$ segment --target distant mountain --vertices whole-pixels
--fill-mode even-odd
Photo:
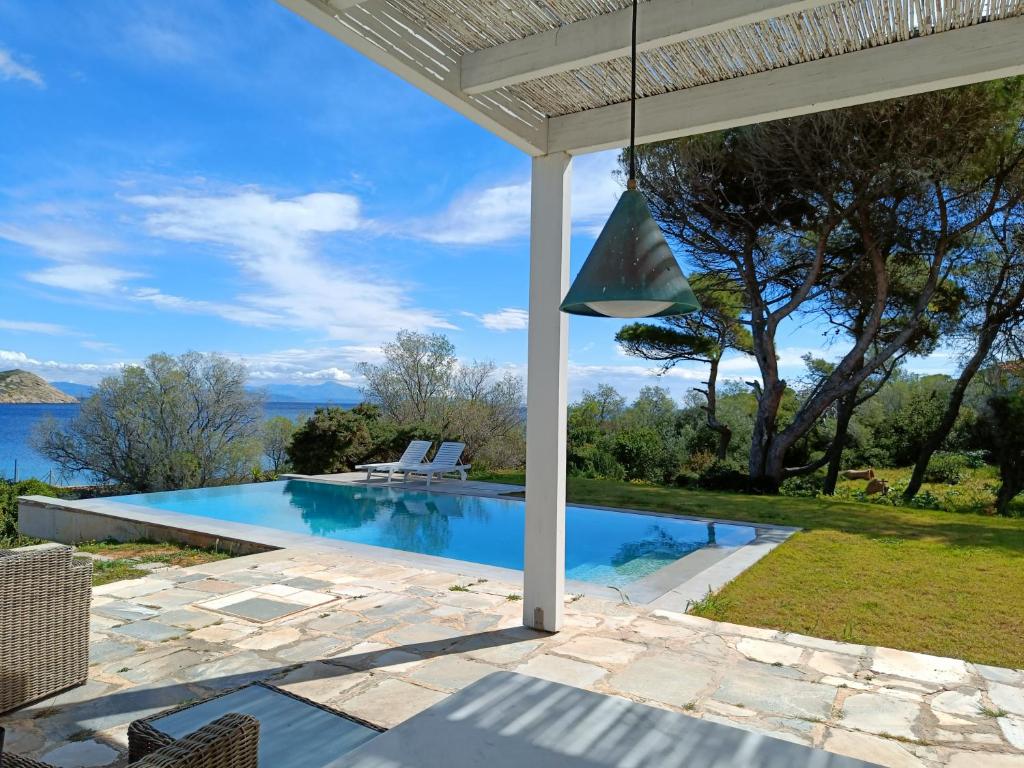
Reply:
[[[362,402],[364,398],[358,389],[333,382],[324,382],[316,385],[284,384],[272,384],[259,387],[249,386],[250,391],[262,394],[271,402],[295,402],[325,404],[352,404]],[[55,382],[50,382],[51,386],[79,399],[84,399],[95,393],[95,387],[71,382]]]
[[[350,404],[362,402],[364,398],[361,392],[356,388],[332,382],[324,382],[316,385],[270,384],[265,386],[252,389],[265,395],[269,401],[282,402],[324,403],[339,404]]]
[[[94,386],[70,382],[58,381],[54,381],[49,384],[60,390],[81,400],[87,398],[93,394],[96,388]]]
[[[23,370],[15,369],[0,372],[0,403],[9,404],[15,403],[22,404],[62,404],[78,402],[76,398],[56,388],[37,375]]]

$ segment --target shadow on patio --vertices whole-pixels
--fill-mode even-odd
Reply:
[[[340,678],[365,672],[371,672],[416,661],[433,659],[440,656],[508,645],[543,637],[544,634],[523,627],[474,633],[441,640],[408,644],[362,653],[307,660],[288,665],[272,665],[235,673],[199,679],[188,679],[161,685],[146,684],[93,697],[80,696],[81,690],[72,690],[58,697],[55,705],[48,704],[54,699],[46,700],[7,716],[12,721],[26,717],[35,719],[45,718],[68,735],[103,731],[181,704],[260,680],[271,682],[301,667],[317,669],[317,675],[303,678],[302,682]],[[65,697],[69,699],[66,704],[59,701]]]

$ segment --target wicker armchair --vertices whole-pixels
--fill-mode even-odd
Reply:
[[[186,737],[164,747],[133,764],[133,768],[258,768],[259,722],[251,716],[231,713],[223,716]],[[3,754],[0,758],[0,768],[52,768],[42,763],[24,758]],[[0,744],[2,744],[2,729],[0,729]]]
[[[73,562],[71,548],[55,543],[10,550],[0,550],[0,714],[85,682],[88,676],[88,643],[92,564]]]

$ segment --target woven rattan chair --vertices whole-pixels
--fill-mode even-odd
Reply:
[[[169,715],[181,712],[202,705],[226,695],[254,687],[260,687],[272,690],[277,694],[293,699],[307,706],[322,710],[336,717],[344,719],[378,732],[384,732],[383,728],[357,717],[337,711],[327,706],[305,698],[289,691],[261,682],[257,682],[224,692],[202,700],[193,701],[175,708],[163,711],[151,716],[131,722],[128,729],[129,761],[133,766],[148,756],[172,743],[174,739],[159,729],[155,722]],[[4,764],[0,768],[7,768]]]
[[[205,726],[188,736],[164,747],[133,764],[133,768],[258,768],[259,723],[254,717],[238,714],[227,714]],[[0,759],[0,768],[52,768],[45,764],[25,758],[4,754]]]
[[[10,550],[0,550],[0,714],[85,682],[88,676],[88,643],[92,564],[72,561],[72,548],[55,543]]]

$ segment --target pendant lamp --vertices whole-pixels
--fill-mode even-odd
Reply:
[[[625,318],[660,317],[690,313],[700,309],[700,305],[651,213],[645,198],[637,189],[635,174],[635,141],[637,0],[633,0],[630,119],[629,176],[627,186],[560,307],[561,311],[576,315]]]

